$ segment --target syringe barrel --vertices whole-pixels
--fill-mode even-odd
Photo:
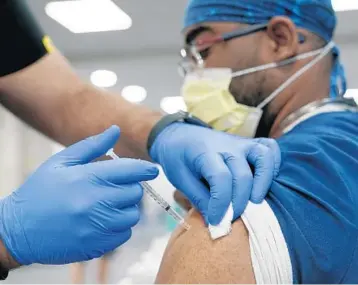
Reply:
[[[147,182],[141,182],[140,184],[142,185],[144,189],[154,200],[158,202],[158,203],[163,209],[167,210],[167,208],[171,208],[170,207],[169,203],[162,198]]]
[[[184,221],[183,219],[177,212],[170,208],[167,212],[178,222],[179,222],[179,223]]]

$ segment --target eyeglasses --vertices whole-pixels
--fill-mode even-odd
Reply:
[[[203,67],[205,59],[209,56],[210,50],[212,47],[214,45],[221,42],[226,42],[230,40],[248,35],[266,29],[269,23],[262,24],[252,25],[247,28],[237,30],[217,36],[213,36],[208,38],[196,40],[182,48],[180,52],[181,60],[178,65],[179,74],[184,76],[193,70],[198,67]]]
[[[213,36],[210,38],[200,39],[189,44],[182,48],[180,52],[181,60],[178,64],[178,70],[180,75],[184,77],[188,73],[198,68],[203,68],[205,59],[209,56],[210,50],[215,44],[222,42],[226,42],[230,40],[252,34],[266,29],[269,23],[262,24],[252,25],[247,28],[237,30],[217,36]],[[298,32],[299,43],[305,42],[305,36],[299,33]]]

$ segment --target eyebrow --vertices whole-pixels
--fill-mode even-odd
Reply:
[[[186,44],[191,44],[195,39],[197,37],[202,33],[205,32],[213,32],[213,29],[209,28],[211,27],[203,26],[199,26],[188,33],[185,40]]]

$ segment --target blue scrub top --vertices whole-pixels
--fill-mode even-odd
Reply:
[[[344,112],[334,112],[315,116],[303,122],[278,140],[282,153],[282,163],[280,174],[273,183],[267,200],[277,217],[286,240],[290,255],[295,283],[358,283],[358,249],[357,245],[358,237],[358,113]]]

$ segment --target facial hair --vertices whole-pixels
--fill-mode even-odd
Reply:
[[[267,95],[262,92],[262,86],[264,86],[266,76],[249,78],[244,76],[241,78],[234,78],[229,88],[230,92],[234,97],[236,102],[242,104],[252,107],[256,107],[265,99]],[[257,129],[256,136],[254,137],[268,137],[271,129],[275,120],[276,115],[269,111],[269,104],[263,110],[263,114]],[[249,79],[252,82],[248,82]]]

